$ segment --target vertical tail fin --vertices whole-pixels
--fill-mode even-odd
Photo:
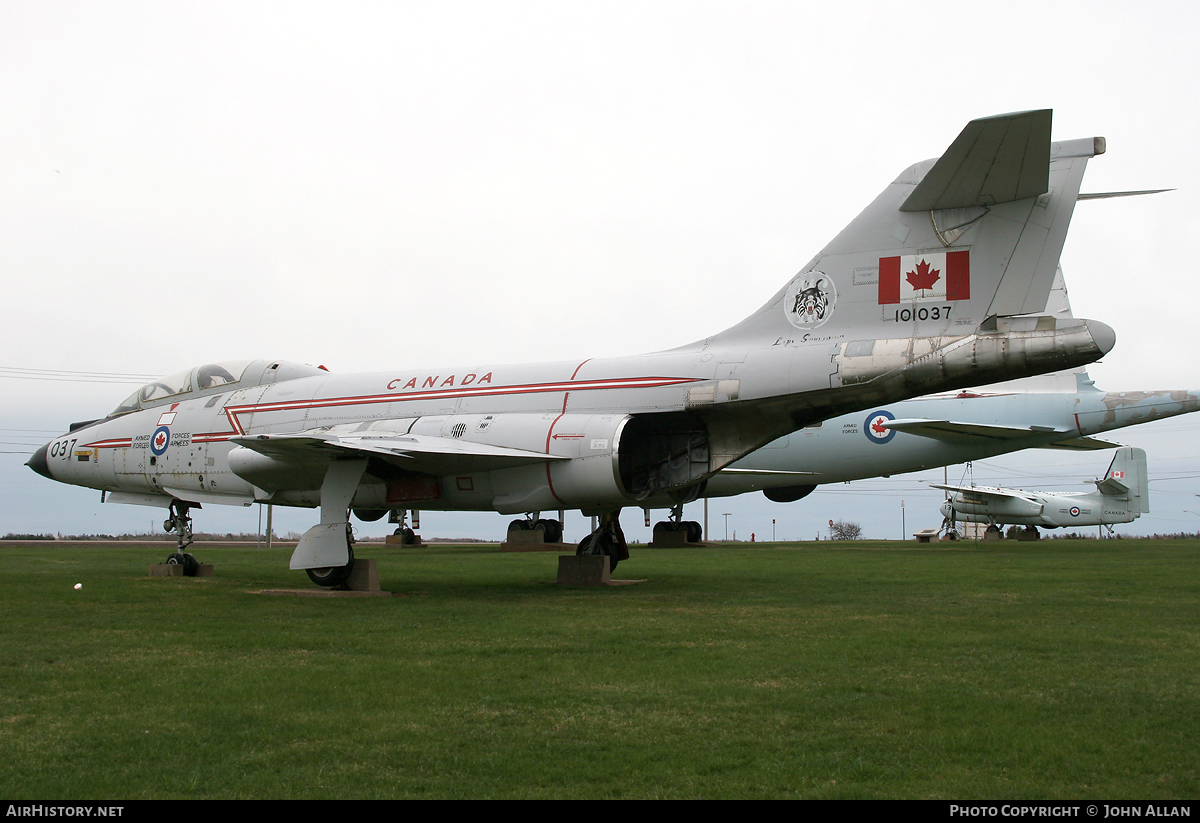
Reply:
[[[1123,448],[1118,450],[1103,479],[1097,482],[1098,489],[1104,496],[1128,497],[1130,513],[1146,513],[1150,511],[1149,506],[1147,464],[1145,451],[1139,448]]]
[[[758,312],[709,341],[735,342],[749,338],[767,341],[960,337],[974,332],[988,318],[1045,312],[1088,158],[1103,152],[1103,137],[1050,143],[1051,111],[1043,110],[981,118],[970,123],[940,158],[911,165]],[[1068,318],[1053,318],[1048,324],[1073,324]]]

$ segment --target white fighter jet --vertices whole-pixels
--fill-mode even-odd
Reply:
[[[607,555],[613,564],[628,556],[617,518],[623,506],[668,507],[700,496],[706,480],[744,455],[790,432],[839,415],[924,394],[1071,368],[1094,361],[1112,348],[1116,335],[1103,323],[1043,315],[1087,161],[1105,150],[1102,137],[1050,143],[1051,112],[1043,110],[974,119],[940,158],[911,165],[758,311],[727,330],[675,349],[644,355],[525,365],[499,365],[486,359],[458,366],[343,375],[285,361],[259,360],[204,365],[143,386],[103,419],[78,424],[37,451],[28,465],[47,478],[109,491],[111,501],[163,506],[178,537],[177,561],[187,563],[191,508],[206,504],[263,502],[321,508],[320,523],[305,532],[290,561],[320,585],[337,585],[350,573],[350,509],[369,519],[407,508],[528,513],[569,508],[600,517],[599,527],[580,544],[579,552]]]
[[[1118,450],[1103,479],[1093,481],[1098,489],[1091,493],[1054,493],[1002,488],[929,484],[952,493],[940,508],[950,529],[955,521],[988,523],[991,531],[1004,524],[1023,525],[1034,533],[1039,526],[1047,528],[1106,525],[1131,522],[1143,513],[1149,512],[1146,455],[1141,448],[1125,448]]]

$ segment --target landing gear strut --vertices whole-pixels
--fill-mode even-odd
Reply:
[[[673,506],[667,520],[656,523],[653,530],[654,540],[658,543],[660,533],[684,533],[686,542],[691,543],[700,542],[703,536],[702,528],[699,522],[693,521],[682,521],[683,503]]]
[[[193,540],[192,526],[188,504],[180,501],[173,501],[170,505],[170,516],[163,524],[164,530],[169,533],[175,532],[177,540],[177,551],[168,557],[165,563],[169,565],[178,565],[183,567],[184,575],[190,577],[196,576],[199,570],[199,563],[193,555],[184,551],[186,547],[192,544]]]
[[[389,523],[397,524],[392,536],[400,538],[401,545],[409,546],[418,545],[419,538],[414,529],[408,525],[408,510],[402,509],[394,509],[389,516]],[[419,528],[418,513],[413,511],[413,526]]]
[[[359,482],[367,467],[367,459],[333,461],[327,469],[321,488],[321,522],[304,533],[294,551],[288,566],[294,570],[305,570],[312,581],[321,586],[329,587],[344,584],[349,577],[353,564],[352,542],[354,536],[349,522],[350,504]]]
[[[943,539],[952,541],[957,540],[959,536],[956,529],[955,512],[952,507],[948,512],[942,524],[943,534]]]
[[[588,535],[578,546],[576,556],[594,556],[603,555],[608,556],[610,561],[609,568],[610,572],[614,570],[620,561],[628,559],[629,555],[627,544],[619,524],[619,509],[618,511],[602,515],[597,530]]]

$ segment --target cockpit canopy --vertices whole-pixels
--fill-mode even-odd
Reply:
[[[236,360],[202,365],[149,383],[138,389],[109,414],[109,418],[135,411],[193,397],[217,394],[232,389],[243,388],[326,374],[325,368],[286,361],[256,360]]]

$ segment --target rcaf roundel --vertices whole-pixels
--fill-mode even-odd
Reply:
[[[907,302],[961,300],[970,299],[970,275],[969,250],[897,256],[879,259],[878,303],[882,305]]]
[[[864,426],[864,433],[871,442],[882,444],[890,442],[896,434],[896,430],[889,428],[886,424],[894,420],[896,416],[885,410],[877,410],[867,417]]]
[[[155,455],[160,456],[166,451],[169,442],[170,434],[169,429],[164,426],[160,426],[155,430],[151,440],[151,450]]]

